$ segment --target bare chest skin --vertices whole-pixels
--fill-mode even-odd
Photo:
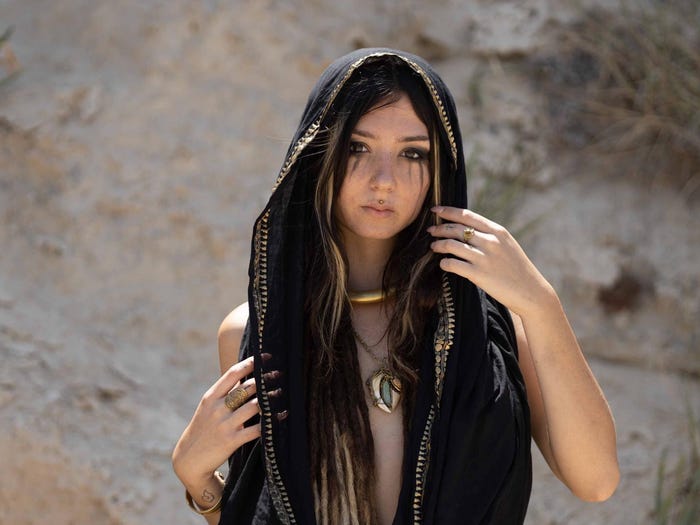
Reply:
[[[374,458],[376,483],[375,488],[375,497],[378,507],[380,525],[390,525],[395,514],[400,490],[403,459],[403,416],[401,408],[397,407],[390,415],[373,405],[366,386],[365,385],[366,400],[368,404],[370,424],[374,442],[375,454]],[[381,338],[386,327],[386,320],[368,307],[355,310],[355,329],[369,345],[373,345]],[[381,365],[366,352],[361,346],[357,345],[360,370],[363,382]],[[372,349],[377,356],[387,356],[386,339]]]

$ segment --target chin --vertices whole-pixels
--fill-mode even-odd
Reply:
[[[378,241],[391,241],[395,240],[399,232],[393,230],[386,232],[385,231],[379,232],[367,232],[364,234],[358,236],[361,238]]]

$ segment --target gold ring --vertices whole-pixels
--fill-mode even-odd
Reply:
[[[245,387],[240,386],[235,388],[228,392],[224,399],[225,406],[232,411],[234,411],[241,407],[248,399],[249,395]]]
[[[468,241],[474,237],[475,233],[474,227],[468,226],[463,230],[463,241],[464,243],[468,243]]]

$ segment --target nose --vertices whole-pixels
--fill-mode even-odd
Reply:
[[[390,191],[392,190],[395,184],[393,159],[391,155],[386,154],[380,156],[376,159],[375,166],[373,166],[372,175],[370,180],[371,188],[375,190]]]

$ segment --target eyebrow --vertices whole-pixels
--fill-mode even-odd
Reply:
[[[414,142],[429,141],[429,137],[425,135],[416,135],[412,136],[408,136],[402,137],[397,142]],[[378,138],[373,134],[367,131],[356,129],[352,131],[352,134],[372,139]]]

